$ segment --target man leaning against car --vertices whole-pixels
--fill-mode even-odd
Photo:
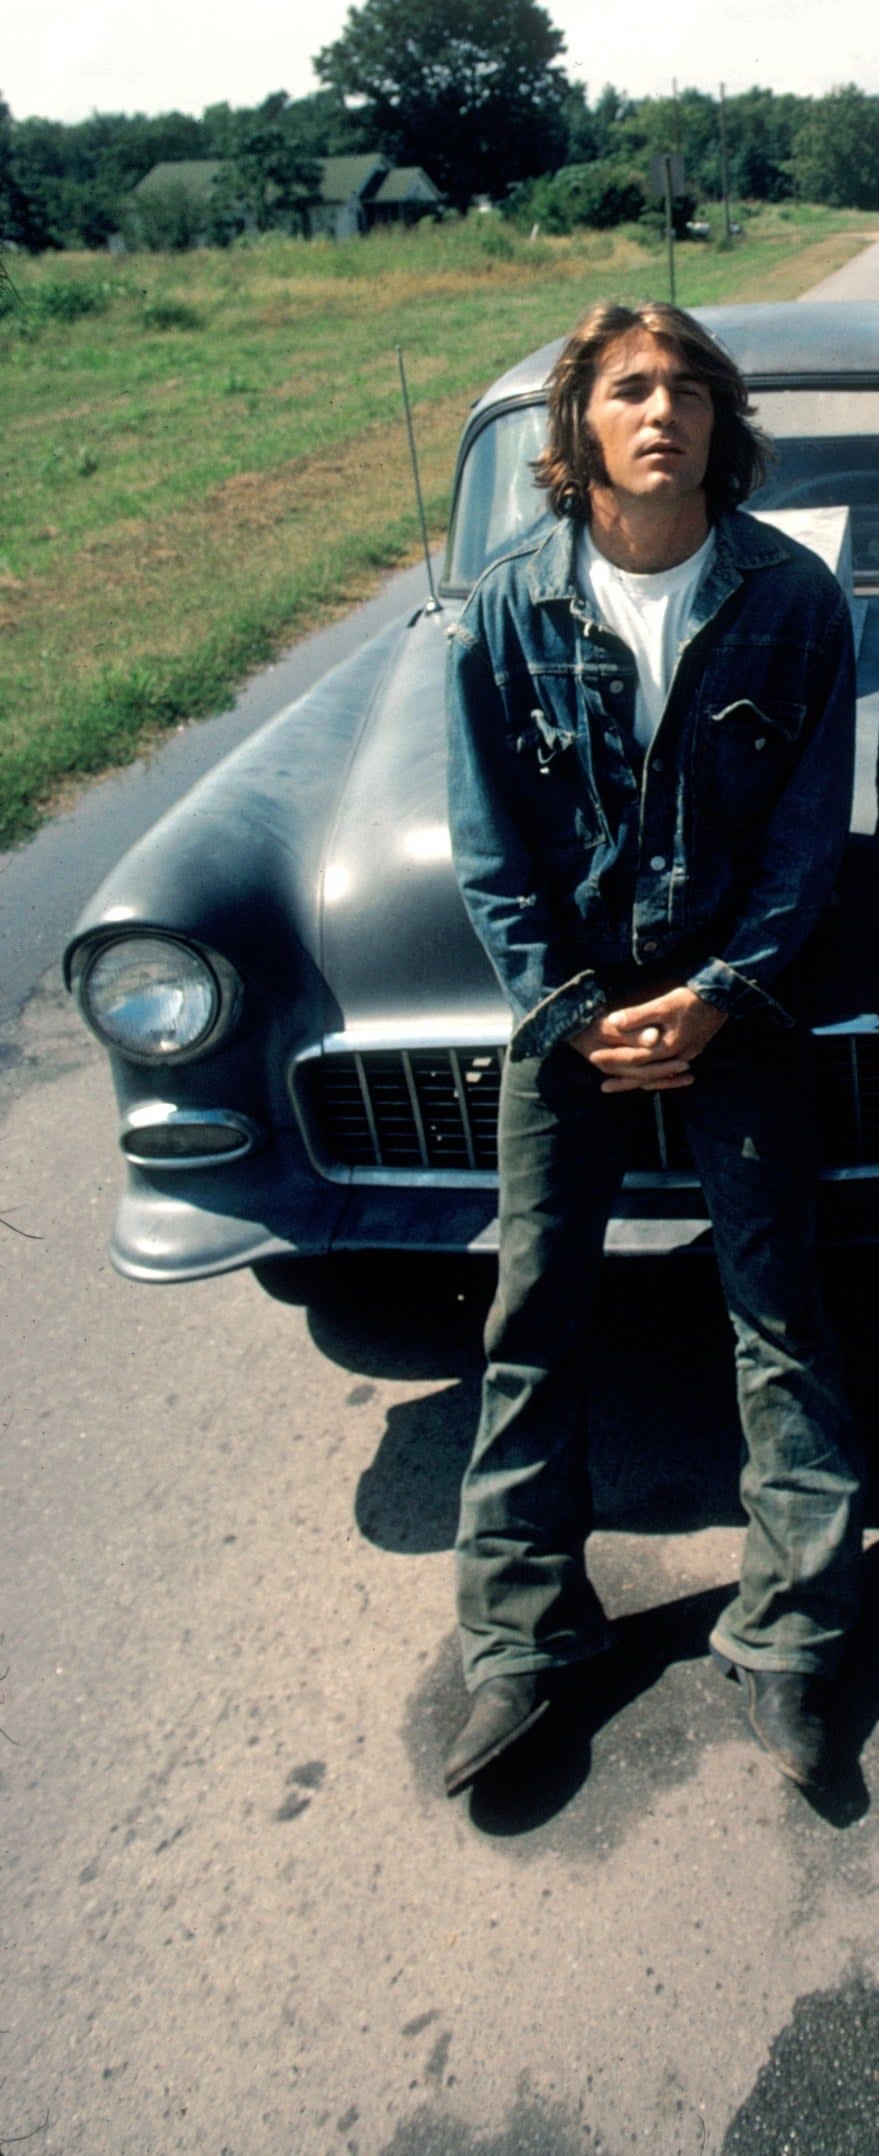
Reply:
[[[625,1169],[633,1096],[675,1091],[706,1200],[735,1346],[739,1406],[746,1447],[740,1490],[748,1520],[739,1590],[710,1637],[714,1653],[741,1685],[750,1730],[784,1776],[813,1791],[832,1777],[831,1684],[856,1601],[861,1544],[862,1466],[817,1283],[811,1055],[792,970],[830,898],[850,820],[854,732],[854,666],[848,608],[837,582],[812,553],[740,509],[764,470],[766,445],[749,418],[746,389],[734,362],[693,318],[660,303],[631,309],[599,304],[567,341],[549,381],[549,442],[535,469],[556,518],[549,532],[489,568],[467,602],[450,645],[450,815],[456,867],[466,906],[512,1007],[513,1027],[500,1096],[500,1281],[487,1325],[482,1415],[463,1489],[457,1549],[458,1607],[470,1714],[446,1761],[449,1795],[464,1789],[558,1698],[566,1675],[606,1650],[610,1635],[583,1562],[591,1515],[585,1427],[593,1354],[589,1299],[611,1205]]]

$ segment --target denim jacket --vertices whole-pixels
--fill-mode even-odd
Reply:
[[[854,750],[854,662],[848,605],[834,577],[811,551],[741,511],[718,519],[714,557],[693,601],[660,725],[645,756],[634,742],[635,660],[627,646],[598,620],[574,579],[578,525],[570,520],[487,569],[450,634],[450,818],[455,864],[465,904],[513,1011],[512,1056],[541,1055],[588,1023],[607,1001],[601,978],[610,969],[643,967],[648,981],[683,982],[729,1016],[752,1014],[793,1022],[772,987],[802,947],[829,900],[849,828]]]

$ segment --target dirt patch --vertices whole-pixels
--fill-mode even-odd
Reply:
[[[27,595],[27,587],[24,581],[9,573],[0,574],[0,633],[8,633],[16,629]]]

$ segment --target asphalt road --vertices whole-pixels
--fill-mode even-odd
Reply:
[[[876,1677],[872,1654],[879,1576],[870,1558],[863,1637],[845,1687],[847,1741],[860,1760],[824,1817],[775,1777],[739,1726],[735,1695],[705,1660],[705,1635],[736,1570],[740,1538],[728,1339],[708,1264],[609,1266],[597,1393],[595,1578],[618,1625],[619,1646],[599,1689],[478,1798],[449,1805],[441,1792],[441,1754],[463,1708],[453,1631],[450,1551],[457,1486],[476,1407],[483,1272],[380,1274],[310,1312],[269,1297],[247,1273],[171,1291],[134,1289],[109,1272],[103,1246],[118,1175],[104,1061],[49,983],[30,1000],[21,1025],[22,1062],[4,1078],[3,1667],[4,1953],[0,1978],[0,2150],[28,2144],[47,2156],[335,2156],[617,2156],[643,2146],[661,2156],[876,2156],[879,2005]],[[836,1281],[869,1428],[874,1269]]]
[[[474,1423],[487,1276],[481,1269],[367,1269],[308,1310],[269,1296],[248,1273],[168,1291],[133,1288],[111,1272],[103,1250],[120,1173],[105,1063],[49,971],[4,1034],[0,1254],[3,1276],[0,1760],[4,1882],[0,1976],[0,2156],[25,2147],[46,2156],[629,2156],[875,2156],[879,2141],[879,1881],[875,1501],[861,1624],[840,1690],[841,1744],[850,1765],[834,1801],[818,1810],[777,1778],[741,1728],[735,1696],[706,1660],[705,1637],[736,1572],[741,1539],[729,1343],[710,1265],[698,1260],[607,1265],[595,1407],[595,1580],[616,1623],[617,1646],[599,1685],[475,1797],[448,1804],[441,1791],[441,1755],[464,1707],[453,1630],[450,1548],[460,1473]],[[875,1263],[835,1264],[830,1283],[867,1440],[875,1453]]]
[[[453,1629],[450,1554],[457,1485],[476,1410],[482,1271],[379,1273],[309,1312],[269,1297],[247,1273],[169,1291],[134,1289],[109,1271],[103,1249],[118,1172],[104,1062],[50,982],[30,1000],[21,1025],[21,1062],[4,1079],[2,1459],[4,1952],[0,1974],[0,2150],[27,2144],[46,2156],[342,2156],[618,2156],[640,2146],[665,2156],[876,2156],[879,1975],[875,1633],[879,1572],[868,1558],[864,1629],[844,1690],[847,1743],[860,1760],[824,1816],[778,1780],[740,1728],[734,1694],[705,1659],[706,1634],[737,1566],[736,1435],[725,1324],[708,1264],[609,1265],[595,1418],[599,1520],[592,1566],[620,1639],[601,1686],[479,1797],[449,1805],[441,1792],[441,1754],[463,1708]],[[876,1425],[869,1367],[876,1274],[860,1267],[835,1282],[868,1431]]]
[[[830,302],[848,300],[879,300],[879,234],[847,263],[802,295],[804,299]]]

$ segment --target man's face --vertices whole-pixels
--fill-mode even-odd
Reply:
[[[690,372],[682,352],[674,345],[636,328],[608,344],[596,372],[586,410],[587,423],[600,451],[605,469],[598,484],[605,483],[620,494],[659,504],[679,502],[699,491],[705,476],[714,416],[710,390]]]

